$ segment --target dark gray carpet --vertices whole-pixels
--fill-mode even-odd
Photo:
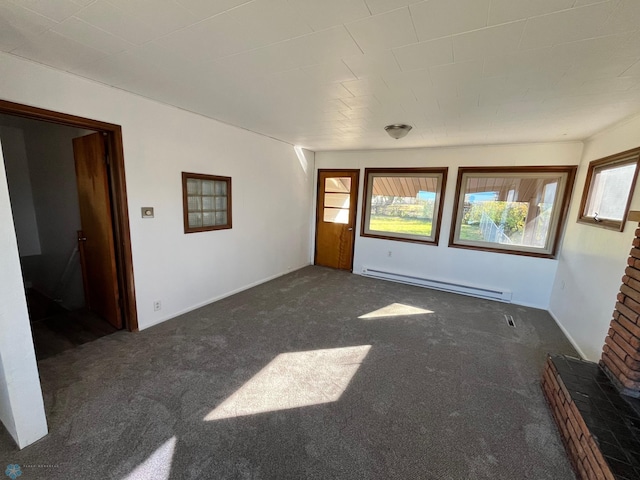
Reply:
[[[574,479],[538,384],[546,352],[577,354],[545,311],[376,280],[318,267],[308,267],[137,334],[119,332],[39,362],[51,434],[23,451],[17,451],[5,431],[0,434],[0,465],[21,464],[24,479],[395,479]],[[358,317],[391,305],[391,313],[403,313],[408,306],[433,312],[362,319]],[[513,315],[516,327],[509,326],[503,315]]]

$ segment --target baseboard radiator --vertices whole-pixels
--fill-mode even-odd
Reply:
[[[361,273],[364,276],[418,286],[466,295],[476,297],[506,302],[510,302],[512,297],[512,292],[508,290],[504,290],[475,286],[436,279],[391,272],[364,267]]]

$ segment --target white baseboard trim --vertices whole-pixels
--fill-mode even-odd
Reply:
[[[311,264],[306,264],[262,279],[236,289],[206,300],[195,305],[189,307],[178,312],[172,313],[170,315],[157,319],[155,319],[151,322],[139,327],[139,330],[142,331],[154,326],[192,311],[228,297],[262,284],[288,274],[310,265]]]
[[[547,310],[550,315],[567,338],[583,360],[588,360],[587,357],[577,343],[566,329],[551,310]]]

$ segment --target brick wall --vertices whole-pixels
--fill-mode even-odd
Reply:
[[[601,360],[601,364],[616,386],[623,393],[640,399],[640,227],[635,232],[635,237],[622,281],[608,335],[605,340]]]
[[[551,408],[555,422],[558,426],[564,445],[575,472],[580,480],[602,479],[609,480],[616,480],[595,441],[557,371],[550,358],[548,358],[543,374],[542,383],[544,394]]]

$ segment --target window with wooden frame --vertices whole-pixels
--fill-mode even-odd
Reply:
[[[231,189],[231,177],[182,172],[183,199],[184,233],[190,233],[232,228]]]
[[[535,167],[460,167],[458,174],[455,205],[450,238],[450,246],[455,247],[549,258],[555,257],[559,238],[565,219],[576,170],[575,166]]]
[[[420,243],[437,244],[441,219],[441,215],[447,172],[447,168],[365,168],[365,186],[361,232],[361,236]]]
[[[578,222],[618,231],[623,231],[634,190],[638,173],[638,166],[640,159],[640,147],[625,152],[590,162],[588,170],[580,206]]]

